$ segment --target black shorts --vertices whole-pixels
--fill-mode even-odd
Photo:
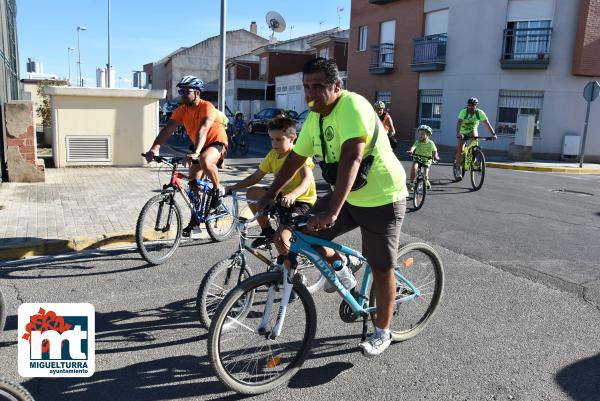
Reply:
[[[203,147],[200,153],[202,154],[204,151],[210,147],[213,147],[219,151],[219,153],[223,154],[223,151],[226,145],[220,142],[213,142]],[[200,164],[200,162],[198,159],[194,159],[193,161],[192,159],[192,164]],[[189,149],[193,152],[195,151],[195,146],[191,145]],[[222,157],[219,163],[220,165],[222,162]]]
[[[389,204],[376,207],[364,207],[354,206],[345,202],[334,225],[330,228],[318,231],[316,235],[325,239],[331,240],[360,226],[362,244],[362,252],[371,267],[375,269],[384,269],[395,268],[397,261],[397,254],[400,243],[400,235],[406,207],[406,200],[403,199]],[[327,210],[330,201],[331,193],[320,199],[319,198],[310,212],[315,214]]]

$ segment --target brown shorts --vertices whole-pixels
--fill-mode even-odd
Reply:
[[[318,232],[318,236],[330,240],[360,226],[362,242],[362,252],[373,269],[387,269],[395,267],[397,260],[397,254],[400,242],[400,233],[406,207],[405,199],[377,207],[360,207],[351,205],[345,202],[333,227]],[[327,210],[331,193],[318,200],[309,212],[315,214]]]

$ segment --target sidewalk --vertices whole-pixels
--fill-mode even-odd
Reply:
[[[32,256],[57,254],[109,246],[135,245],[135,226],[141,209],[148,199],[160,192],[160,188],[170,180],[170,170],[164,167],[159,171],[158,167],[119,168],[115,167],[46,169],[46,183],[4,183],[0,185],[0,260],[9,260]],[[235,164],[227,164],[220,172],[222,182],[238,181],[240,176],[245,176],[249,168],[253,170],[260,160],[254,159],[244,159]],[[183,220],[189,219],[189,212],[184,211]]]
[[[95,168],[80,168],[46,169],[46,183],[0,183],[0,259],[9,260],[32,256],[65,253],[109,246],[135,245],[134,233],[136,221],[142,207],[149,198],[157,194],[164,183],[168,182],[170,171],[164,168],[159,172],[158,167],[140,168],[99,167]],[[490,156],[490,160],[486,165],[490,168],[497,168],[547,172],[600,174],[600,164],[585,164],[583,169],[579,169],[577,163],[555,163],[546,161],[521,163],[504,161]],[[228,160],[225,168],[220,171],[223,183],[237,181],[253,171],[261,160],[254,158]],[[184,220],[190,217],[184,213]]]

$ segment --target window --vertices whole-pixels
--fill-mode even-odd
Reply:
[[[507,134],[514,135],[516,131],[517,117],[520,114],[535,114],[535,125],[534,136],[540,136],[540,121],[543,104],[544,92],[538,91],[500,90],[498,105],[498,113],[496,131],[499,134]]]
[[[330,49],[326,48],[321,48],[319,51],[319,57],[321,57],[327,59],[329,58],[329,54],[328,50]]]
[[[367,47],[367,41],[368,27],[366,26],[361,26],[360,25],[359,30],[358,51],[366,51]]]
[[[442,105],[442,99],[443,91],[435,89],[420,90],[419,125],[423,124],[428,125],[433,129],[441,129]]]
[[[507,22],[507,36],[505,42],[505,46],[504,53],[512,59],[532,59],[549,53],[550,47],[550,42],[551,20],[539,20],[537,21],[511,21]]]
[[[385,102],[386,110],[390,111],[391,101],[391,95],[392,95],[391,91],[376,91],[375,96],[375,101],[381,101]]]
[[[266,57],[262,57],[260,60],[260,75],[264,75],[266,74],[267,66],[267,59]]]

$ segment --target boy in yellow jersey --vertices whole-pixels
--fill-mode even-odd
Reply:
[[[426,125],[420,125],[417,130],[418,130],[419,137],[407,152],[407,153],[413,157],[413,164],[411,170],[410,181],[408,190],[412,190],[414,184],[417,168],[419,163],[425,166],[424,171],[425,180],[427,189],[430,189],[431,187],[428,177],[429,167],[432,165],[432,159],[439,160],[439,157],[436,145],[430,138],[432,134],[432,129]]]
[[[268,133],[271,140],[272,148],[261,163],[255,172],[236,184],[226,188],[226,193],[239,189],[250,187],[260,182],[266,174],[271,173],[276,176],[293,148],[296,137],[296,123],[293,119],[286,117],[276,117],[268,123]],[[317,199],[315,180],[312,171],[314,165],[311,159],[307,157],[306,161],[293,177],[291,181],[285,185],[281,191],[281,205],[291,209],[293,213],[304,214],[310,209]],[[291,236],[291,230],[281,227],[276,234],[266,216],[260,216],[257,220],[262,230],[261,234],[264,238],[257,239],[252,243],[253,247],[261,246],[273,239],[278,252],[282,255],[287,255],[289,247],[289,240]],[[254,186],[247,191],[247,199],[257,201],[263,198],[267,191],[264,187]],[[255,204],[250,204],[250,208],[255,214],[257,210]]]

